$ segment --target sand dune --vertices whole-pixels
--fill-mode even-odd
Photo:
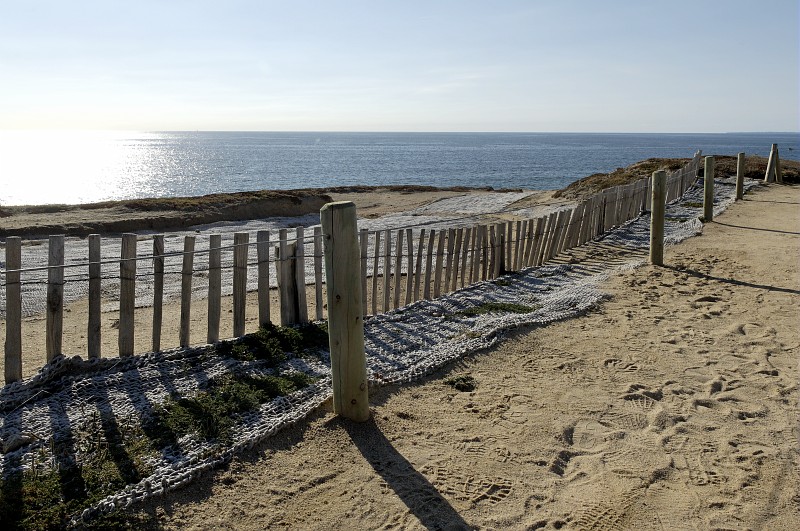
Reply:
[[[491,350],[469,357],[413,385],[381,388],[372,396],[373,416],[366,424],[351,424],[319,410],[310,420],[276,435],[227,467],[144,507],[167,528],[194,529],[332,529],[463,529],[795,529],[800,527],[797,361],[800,343],[796,312],[800,304],[800,188],[793,186],[758,187],[705,228],[702,235],[666,249],[665,267],[642,267],[613,276],[603,287],[610,297],[589,314],[542,327],[517,331]],[[476,382],[473,391],[459,391],[446,383],[449,377],[469,376]],[[595,245],[588,263],[613,259],[614,247]]]

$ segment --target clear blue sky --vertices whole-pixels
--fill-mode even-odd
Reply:
[[[506,131],[712,132],[723,131],[798,131],[798,0],[708,1],[584,0],[473,1],[399,0],[340,1],[2,0],[0,15],[0,128],[71,128],[159,130]]]

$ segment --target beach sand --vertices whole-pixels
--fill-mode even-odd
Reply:
[[[239,456],[227,468],[207,474],[184,489],[146,503],[143,509],[168,529],[465,529],[800,529],[800,464],[798,444],[798,378],[800,283],[800,187],[772,185],[755,189],[705,228],[702,235],[666,249],[664,267],[647,266],[614,275],[602,287],[610,296],[590,313],[542,327],[517,330],[492,349],[467,357],[411,385],[383,387],[371,393],[372,420],[355,425],[324,409]],[[611,259],[615,250],[596,243],[580,251],[599,261]],[[460,392],[446,382],[465,375],[474,379],[474,390]]]

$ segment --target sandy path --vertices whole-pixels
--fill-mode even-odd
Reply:
[[[795,529],[800,527],[797,364],[800,341],[796,317],[800,301],[800,188],[775,186],[754,191],[705,228],[703,235],[666,250],[666,268],[643,267],[612,278],[604,287],[612,297],[594,312],[542,328],[519,331],[488,352],[472,356],[411,386],[382,388],[372,396],[373,420],[359,426],[343,422],[324,410],[262,444],[227,467],[146,506],[167,528],[194,529],[327,529],[456,528],[705,529]],[[478,383],[473,392],[457,392],[442,379],[467,374]],[[615,251],[608,248],[594,259],[607,260]]]

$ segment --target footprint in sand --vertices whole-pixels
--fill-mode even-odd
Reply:
[[[604,437],[608,430],[601,424],[594,420],[579,420],[576,424],[573,430],[572,440],[574,446],[582,450],[590,451],[602,446],[605,442]]]
[[[635,363],[631,362],[627,362],[623,360],[616,358],[610,358],[603,361],[604,367],[610,370],[621,372],[630,373],[638,371],[641,368]]]
[[[666,453],[658,442],[652,435],[644,433],[628,433],[622,438],[608,443],[607,448],[601,455],[602,460],[609,470],[622,477],[634,478],[651,479],[663,474],[672,466],[672,459]]]
[[[513,485],[512,481],[506,478],[498,477],[486,477],[470,474],[450,466],[437,465],[423,468],[423,473],[442,493],[452,496],[457,499],[477,503],[482,502],[494,505],[506,499],[511,493]]]

